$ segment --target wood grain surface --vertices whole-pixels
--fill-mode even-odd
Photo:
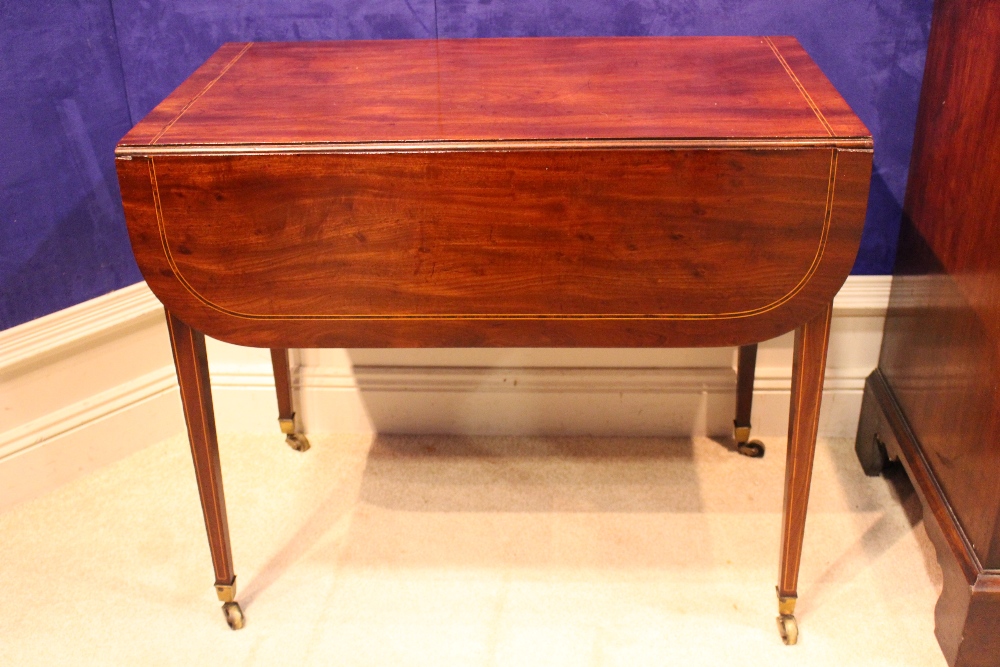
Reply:
[[[553,38],[366,41],[227,44],[121,141],[128,146],[337,143],[434,141],[576,139],[869,137],[869,133],[792,37],[675,37],[671,38]]]
[[[129,230],[139,266],[156,296],[193,327],[229,342],[275,347],[583,345],[596,346],[728,345],[757,342],[792,330],[824,308],[848,275],[860,241],[871,163],[871,138],[794,38],[728,37],[724,38],[563,38],[419,41],[227,44],[121,141],[117,162]]]
[[[767,311],[791,296],[821,257],[828,234],[833,182],[833,151],[702,151],[585,151],[216,157],[159,157],[151,163],[160,217],[158,224],[173,270],[196,297],[217,310],[248,318],[301,318],[518,315],[653,315],[663,317],[713,317]]]
[[[985,566],[1000,569],[1000,449],[1000,395],[1000,266],[995,259],[1000,248],[1000,120],[993,93],[1000,73],[1000,56],[993,47],[1000,38],[1000,6],[988,3],[945,4],[935,12],[907,195],[896,279],[886,325],[885,344],[880,365],[930,460],[935,473]]]
[[[222,478],[204,335],[190,327],[167,310],[166,317],[195,471],[217,585],[232,585],[235,579]]]
[[[832,311],[832,302],[819,314],[796,330],[793,357],[793,368],[785,477],[782,530],[782,548],[780,553],[778,597],[797,598],[797,583],[801,558],[823,388]]]
[[[995,100],[1000,73],[1000,3],[941,1],[935,3],[896,266],[878,371],[870,379],[863,412],[864,435],[885,424],[881,436],[891,454],[899,457],[921,496],[944,576],[943,589],[935,611],[936,633],[946,658],[954,667],[1000,666],[1000,446],[1000,265],[997,260],[1000,243],[1000,117]]]
[[[866,151],[803,148],[780,150],[594,150],[237,156],[161,156],[117,161],[133,248],[150,287],[172,310],[209,335],[233,342],[274,347],[459,345],[730,345],[763,340],[793,329],[831,300],[850,270],[860,238],[872,154]],[[383,324],[377,328],[364,325],[374,318]]]

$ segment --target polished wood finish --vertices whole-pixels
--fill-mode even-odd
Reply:
[[[293,393],[290,363],[287,349],[279,348],[270,350],[273,371],[275,382],[279,420],[294,420],[295,414],[293,403]]]
[[[867,130],[793,37],[715,37],[625,38],[583,38],[410,40],[226,44],[122,140],[121,146],[156,146],[365,143],[393,142],[716,138],[749,139],[854,137],[868,142]]]
[[[816,442],[832,311],[832,302],[817,316],[796,330],[794,343],[790,417],[788,435],[782,529],[782,548],[780,556],[778,594],[780,598],[796,598],[797,585]]]
[[[236,343],[260,344],[264,330],[270,347],[458,345],[532,345],[548,329],[547,344],[604,346],[655,345],[726,345],[771,338],[791,329],[831,300],[850,270],[859,240],[870,153],[834,150],[585,150],[337,155],[136,158],[123,164],[121,173],[143,181],[145,200],[127,198],[134,248],[152,290],[185,320],[212,336]],[[422,331],[413,322],[435,321]]]
[[[1000,473],[983,480],[983,470],[1000,472],[998,397],[983,387],[997,388],[1000,376],[1000,266],[996,260],[1000,249],[1000,149],[1000,117],[996,104],[997,81],[1000,76],[1000,5],[981,2],[943,2],[936,8],[905,208],[908,220],[901,236],[897,295],[887,322],[888,345],[880,365],[924,447],[935,452],[935,472],[985,564],[1000,569],[1000,540],[995,537],[1000,509]],[[904,345],[925,354],[911,355],[900,350]]]
[[[195,470],[217,585],[232,585],[235,579],[221,471],[204,336],[167,311],[166,317]]]
[[[935,5],[897,261],[878,372],[869,381],[856,448],[871,472],[876,472],[881,462],[880,441],[890,457],[899,457],[920,494],[946,579],[936,611],[936,633],[948,662],[957,666],[1000,665],[1000,446],[1000,264],[996,263],[1000,244],[1000,117],[996,105],[997,82],[1000,78],[1000,3],[944,0]]]
[[[737,374],[737,404],[734,422],[734,428],[751,428],[752,403],[757,352],[757,344],[743,345],[738,349]]]
[[[831,303],[854,263],[863,224],[872,158],[871,136],[794,39],[785,37],[527,39],[226,45],[122,140],[116,152],[123,203],[136,259],[150,287],[178,323],[229,342],[262,347],[693,346],[750,345],[797,328],[780,590],[794,597],[818,417]],[[200,483],[213,479],[214,468],[197,467]],[[743,362],[742,393],[753,389]],[[210,405],[206,375],[200,403]]]
[[[270,350],[275,383],[279,415],[278,420],[281,431],[286,435],[286,443],[297,451],[304,452],[311,448],[308,440],[301,432],[296,419],[289,354],[289,350],[282,348],[273,348]]]
[[[984,568],[945,493],[922,446],[915,435],[885,376],[878,369],[867,378],[858,435],[858,447],[882,450],[877,453],[862,451],[860,455],[901,462],[923,505],[924,524],[934,546],[943,581],[942,592],[935,607],[935,633],[949,664],[961,667],[985,667],[1000,664],[1000,621],[1000,571]],[[878,474],[879,468],[872,468],[869,474]]]
[[[530,39],[226,45],[120,142],[117,162],[133,249],[150,287],[171,310],[204,333],[235,343],[276,347],[343,346],[706,346],[754,343],[792,330],[830,302],[854,263],[866,206],[871,160],[870,135],[793,38]]]

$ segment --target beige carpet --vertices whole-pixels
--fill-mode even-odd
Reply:
[[[775,593],[784,453],[782,440],[770,440],[764,460],[746,460],[711,440],[392,437],[312,436],[313,450],[301,455],[285,447],[280,436],[223,435],[221,447],[240,600],[248,617],[245,630],[230,632],[215,601],[212,570],[186,440],[173,438],[39,499],[15,507],[0,517],[0,665],[631,665],[944,666],[933,632],[933,612],[941,577],[920,519],[919,503],[904,478],[864,478],[848,441],[820,441],[799,591],[800,644],[786,648],[777,636]]]

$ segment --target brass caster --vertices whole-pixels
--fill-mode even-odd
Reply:
[[[245,619],[240,604],[234,601],[223,603],[222,610],[229,626],[233,630],[238,630],[244,627]]]
[[[765,453],[765,446],[760,440],[751,440],[747,442],[737,442],[737,451],[742,455],[753,458],[762,458]]]
[[[304,452],[310,449],[311,446],[307,438],[302,433],[292,433],[286,435],[286,443],[294,450],[300,452]]]
[[[777,623],[780,635],[785,645],[796,645],[798,638],[798,631],[796,619],[793,615],[788,615],[782,614],[777,617]]]

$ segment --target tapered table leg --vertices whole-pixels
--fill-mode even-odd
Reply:
[[[274,374],[279,414],[278,422],[281,430],[286,436],[286,443],[293,449],[303,452],[310,448],[310,443],[298,427],[295,418],[290,366],[287,349],[279,348],[270,350]]]
[[[779,579],[777,590],[779,601],[778,625],[783,639],[787,644],[796,644],[798,633],[794,612],[808,501],[814,458],[832,312],[832,304],[828,304],[820,314],[797,330],[795,336],[788,443],[786,466]]]
[[[734,437],[738,452],[746,456],[757,458],[763,457],[765,450],[763,443],[758,440],[750,440],[752,406],[757,349],[757,343],[739,347],[737,371],[737,402],[736,415],[734,421]]]
[[[222,479],[204,336],[167,311],[166,316],[198,486],[215,574],[215,587],[228,623],[234,630],[243,627],[244,621],[242,611],[235,599],[235,580]]]

